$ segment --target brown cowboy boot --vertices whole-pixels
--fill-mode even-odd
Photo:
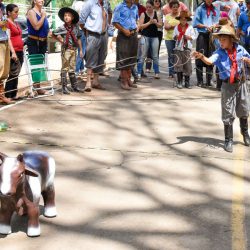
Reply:
[[[0,84],[0,103],[3,104],[8,104],[6,105],[14,103],[12,100],[6,97],[5,98],[4,91],[5,93],[4,89],[4,85],[2,81]]]

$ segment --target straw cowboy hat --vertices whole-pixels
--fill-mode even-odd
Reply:
[[[67,12],[71,13],[73,16],[74,17],[72,21],[73,24],[77,24],[79,21],[79,14],[74,10],[68,7],[64,7],[60,9],[58,13],[59,18],[63,21],[64,21],[64,14]]]
[[[236,35],[234,27],[231,26],[230,22],[228,22],[228,20],[224,18],[222,18],[219,22],[219,26],[218,30],[214,33],[213,32],[213,37],[216,38],[217,38],[221,35],[228,35],[232,37],[235,41],[239,41],[239,40]]]
[[[186,18],[188,22],[189,21],[192,21],[192,17],[191,19],[190,15],[188,11],[181,11],[179,15],[180,16],[178,16],[174,19],[180,20],[182,18]]]

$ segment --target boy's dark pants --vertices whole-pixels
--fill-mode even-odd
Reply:
[[[225,140],[225,150],[231,152],[232,152],[233,136],[233,122],[236,115],[240,119],[240,123],[241,133],[243,136],[244,142],[246,146],[249,146],[250,140],[248,133],[248,124],[249,108],[249,104],[247,87],[245,82],[241,83],[237,83],[231,84],[227,81],[223,81],[221,91],[221,98],[222,116],[222,120],[224,124]]]

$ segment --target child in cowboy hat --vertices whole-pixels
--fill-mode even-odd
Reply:
[[[193,55],[196,59],[201,59],[205,64],[210,65],[215,64],[219,70],[219,76],[222,81],[221,95],[222,95],[221,101],[222,111],[222,120],[224,124],[225,142],[224,149],[229,152],[233,152],[233,122],[235,118],[235,112],[240,121],[241,134],[243,135],[244,144],[249,147],[250,143],[250,138],[248,132],[248,118],[249,114],[248,101],[248,90],[245,82],[244,69],[244,62],[250,65],[250,56],[246,50],[242,46],[238,44],[238,39],[236,36],[234,28],[229,23],[225,23],[216,33],[213,33],[214,38],[218,38],[221,46],[215,51],[211,57],[207,58],[202,53],[194,52]]]
[[[186,11],[181,11],[179,16],[175,18],[180,21],[179,25],[177,25],[174,29],[173,36],[176,41],[175,52],[176,63],[175,66],[175,71],[177,74],[177,86],[178,88],[182,88],[183,76],[184,74],[185,86],[187,88],[191,88],[190,83],[190,76],[192,73],[192,68],[191,59],[190,55],[192,47],[192,42],[196,37],[195,31],[194,30],[192,26],[187,23],[187,22],[192,20],[189,13]]]
[[[80,55],[83,59],[81,39],[81,35],[80,30],[78,25],[79,17],[78,13],[74,10],[68,7],[64,7],[59,10],[58,15],[64,23],[64,25],[58,28],[52,32],[53,36],[62,44],[62,50],[61,54],[62,64],[61,74],[62,90],[63,94],[70,94],[69,90],[67,87],[67,73],[69,74],[69,78],[71,83],[71,86],[74,92],[85,92],[77,87],[77,82],[75,72],[76,60],[76,56],[78,45],[80,48]]]

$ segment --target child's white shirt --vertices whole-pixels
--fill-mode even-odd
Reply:
[[[185,48],[187,48],[191,50],[193,46],[192,45],[193,40],[195,40],[197,36],[195,31],[193,27],[190,25],[188,25],[188,27],[186,31],[185,30],[185,35],[190,36],[192,38],[192,42],[191,40],[188,40],[185,46]],[[183,51],[184,49],[184,36],[183,36],[180,41],[176,40],[176,44],[175,49],[178,50],[179,50]],[[179,36],[178,25],[174,28],[173,37],[174,38]]]

